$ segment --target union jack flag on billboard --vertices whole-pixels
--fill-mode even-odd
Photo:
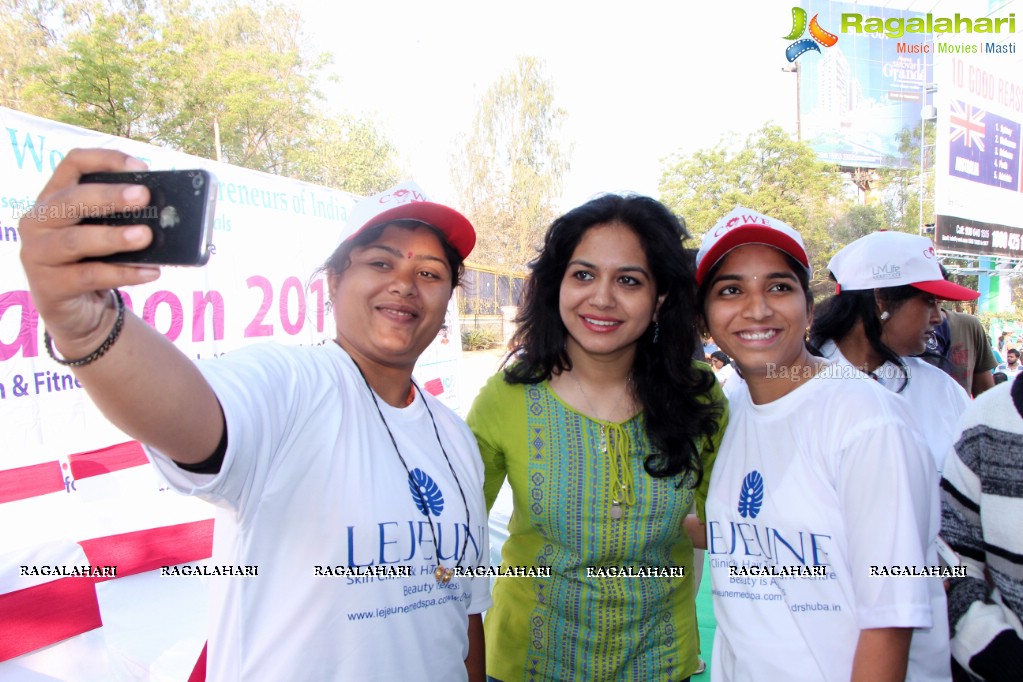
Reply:
[[[984,119],[987,113],[975,107],[971,104],[954,99],[951,104],[950,120],[951,128],[951,143],[961,139],[963,145],[968,148],[976,147],[980,152],[985,152],[985,141],[986,129]]]
[[[1019,157],[1021,127],[1019,123],[994,114],[965,101],[952,99],[949,108],[949,175],[990,186],[1015,190],[1019,187],[1020,172]]]

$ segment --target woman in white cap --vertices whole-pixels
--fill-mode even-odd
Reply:
[[[432,680],[483,679],[481,613],[490,603],[487,578],[462,577],[462,568],[488,564],[488,540],[482,494],[482,467],[472,434],[452,412],[417,386],[410,376],[417,358],[437,333],[475,235],[471,224],[455,210],[426,201],[419,188],[408,184],[358,203],[341,242],[324,266],[336,320],[336,343],[304,348],[259,343],[210,361],[194,363],[157,331],[126,310],[116,287],[150,282],[159,276],[159,269],[80,261],[87,257],[143,248],[151,239],[149,229],[76,225],[74,220],[21,220],[22,260],[53,358],[70,366],[95,403],[114,424],[145,444],[150,458],[173,488],[217,504],[213,559],[218,564],[258,566],[258,576],[210,579],[211,609],[207,664],[210,680]],[[142,162],[112,150],[75,150],[66,157],[40,195],[39,205],[83,206],[106,211],[146,205],[146,188],[78,183],[83,172],[144,170]],[[382,577],[317,577],[316,567],[341,572],[377,570]]]
[[[645,196],[607,194],[574,209],[552,222],[539,257],[532,264],[510,362],[480,392],[467,419],[478,439],[485,466],[485,495],[491,505],[507,478],[514,504],[502,553],[502,565],[549,566],[549,577],[499,577],[494,588],[494,606],[486,615],[488,675],[497,680],[684,680],[699,670],[692,539],[682,528],[687,514],[702,515],[708,480],[726,416],[722,392],[706,364],[692,360],[697,347],[692,263],[683,250],[684,226],[663,204]]]
[[[894,232],[876,232],[856,240],[839,251],[831,260],[828,267],[836,284],[836,295],[818,307],[811,333],[811,340],[824,356],[867,373],[888,389],[901,395],[908,401],[919,431],[924,437],[940,474],[946,456],[953,443],[956,421],[969,405],[969,397],[959,384],[945,372],[916,357],[925,351],[930,332],[941,322],[939,300],[976,300],[978,292],[945,280],[929,239],[916,235]]]
[[[738,367],[747,383],[730,401],[730,419],[715,465],[707,500],[706,536],[717,624],[711,668],[713,680],[777,680],[826,681],[949,680],[948,639],[940,580],[892,577],[890,567],[931,566],[938,562],[932,544],[938,530],[936,468],[914,433],[906,427],[908,413],[897,398],[864,375],[811,354],[804,340],[812,319],[809,261],[799,234],[783,222],[741,207],[724,216],[706,235],[696,258],[699,297],[707,329]],[[920,479],[933,482],[931,497],[916,494]]]

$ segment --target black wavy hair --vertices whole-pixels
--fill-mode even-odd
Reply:
[[[928,294],[909,285],[853,291],[844,290],[828,299],[818,306],[810,331],[810,343],[819,348],[828,341],[833,341],[836,345],[852,331],[857,322],[861,322],[868,343],[884,362],[891,362],[898,368],[903,378],[897,392],[902,392],[908,384],[909,374],[904,360],[882,340],[883,327],[877,311],[878,301],[890,315],[907,301],[917,296]]]
[[[702,479],[703,467],[698,442],[717,433],[724,406],[704,400],[716,381],[712,373],[694,364],[698,340],[695,330],[695,266],[692,258],[683,250],[682,241],[688,237],[684,222],[658,201],[646,196],[606,194],[587,202],[555,220],[548,229],[540,255],[532,261],[508,361],[504,368],[507,383],[538,383],[573,367],[565,346],[568,336],[559,308],[561,282],[576,247],[590,228],[611,223],[623,223],[637,236],[646,256],[658,296],[665,296],[658,312],[659,343],[654,345],[654,324],[638,340],[631,377],[633,396],[642,407],[646,431],[654,450],[645,456],[644,468],[651,477],[664,478],[692,471],[696,487]]]

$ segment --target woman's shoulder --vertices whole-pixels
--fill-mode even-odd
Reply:
[[[522,394],[529,384],[511,383],[507,382],[505,369],[503,367],[488,378],[474,399],[472,411],[477,411],[481,409],[500,409],[507,405],[507,401]]]
[[[481,432],[499,431],[509,424],[517,423],[525,413],[524,402],[521,397],[530,384],[510,384],[506,380],[503,368],[489,378],[474,399],[465,421],[478,437]]]
[[[245,369],[285,372],[294,372],[305,366],[313,371],[324,364],[338,364],[346,355],[335,345],[328,342],[315,345],[285,345],[275,341],[268,340],[247,345],[218,355],[212,358],[204,358],[199,361],[200,367],[217,369],[248,371]]]
[[[849,414],[854,413],[864,415],[887,411],[893,402],[894,394],[870,375],[845,362],[831,360],[818,370],[812,381],[805,382],[797,392],[804,402],[816,409],[824,411],[838,411]]]

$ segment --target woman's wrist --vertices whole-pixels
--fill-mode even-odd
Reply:
[[[112,325],[103,340],[97,344],[91,341],[88,346],[93,348],[92,352],[62,357],[58,356],[53,340],[48,331],[44,329],[44,344],[49,355],[54,361],[63,366],[78,368],[91,364],[103,356],[112,347],[119,337],[123,328],[125,315],[125,306],[122,294],[119,290],[115,289],[110,292],[114,306],[115,317]],[[106,325],[102,325],[97,329],[103,329]]]

